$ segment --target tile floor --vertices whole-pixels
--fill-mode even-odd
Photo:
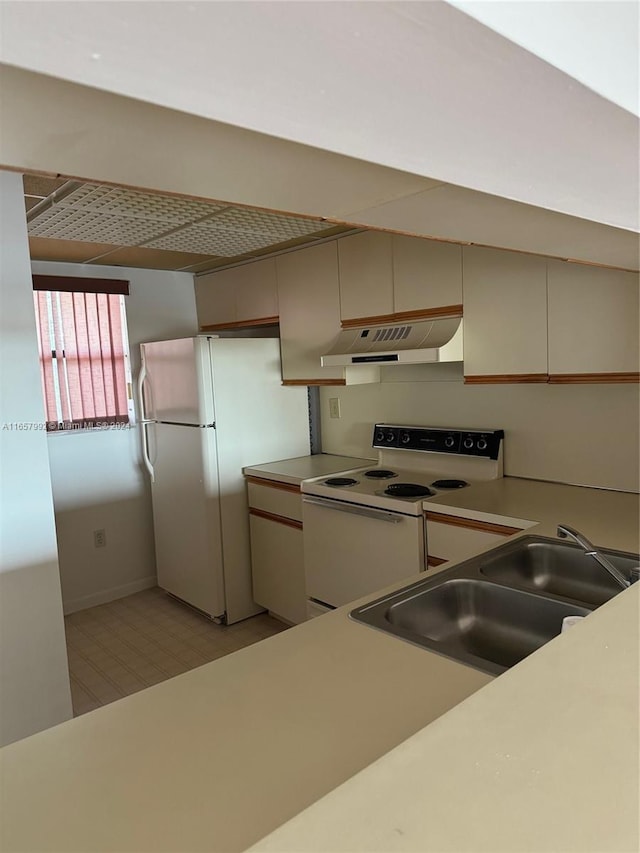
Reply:
[[[171,598],[157,587],[99,606],[65,616],[65,624],[74,716],[80,715],[285,630],[287,626],[264,613],[231,626],[214,625],[210,620]]]

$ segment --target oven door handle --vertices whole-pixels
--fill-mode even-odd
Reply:
[[[327,499],[303,497],[303,503],[340,512],[343,512],[389,523],[396,524],[402,522],[404,517],[395,513],[352,505],[348,505],[340,502]]]

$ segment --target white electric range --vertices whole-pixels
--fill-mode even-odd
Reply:
[[[374,429],[372,447],[378,450],[378,461],[368,466],[306,481],[302,483],[305,574],[311,615],[349,603],[365,595],[379,591],[391,584],[426,570],[425,526],[423,516],[423,501],[435,498],[440,494],[501,477],[503,473],[503,430],[492,430],[424,427],[377,424]]]

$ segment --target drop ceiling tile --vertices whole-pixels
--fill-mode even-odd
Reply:
[[[112,251],[115,247],[109,244],[71,241],[38,237],[29,237],[30,256],[32,260],[63,261],[81,263],[86,262],[106,252]]]
[[[217,230],[226,230],[262,236],[267,235],[273,238],[271,242],[280,242],[297,237],[319,232],[332,225],[326,225],[322,220],[302,218],[255,210],[240,208],[228,208],[210,219],[199,224],[204,228],[211,228]]]
[[[200,225],[187,226],[176,233],[150,241],[145,241],[145,245],[151,248],[159,248],[169,250],[233,257],[254,250],[268,247],[278,241],[271,235],[261,235],[229,230],[217,230],[210,227],[204,228]]]
[[[105,214],[163,223],[169,223],[167,227],[190,223],[225,209],[225,205],[219,203],[201,201],[185,198],[169,196],[95,184],[84,184],[60,201],[60,206],[80,211]]]
[[[211,263],[216,260],[201,254],[194,254],[159,250],[140,247],[129,247],[116,250],[97,259],[94,263],[98,265],[109,265],[162,270],[178,270],[205,262]]]
[[[100,242],[123,246],[132,246],[154,238],[167,229],[166,223],[150,222],[119,215],[115,216],[63,207],[57,203],[28,222],[28,231],[30,236],[35,236],[86,242]]]

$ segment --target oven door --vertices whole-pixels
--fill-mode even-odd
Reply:
[[[411,516],[329,499],[305,495],[303,502],[303,532],[307,597],[331,607],[339,607],[368,594],[376,593],[391,584],[411,577],[424,570],[424,537],[422,516]]]

